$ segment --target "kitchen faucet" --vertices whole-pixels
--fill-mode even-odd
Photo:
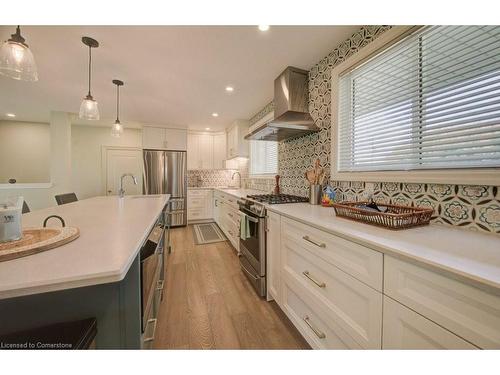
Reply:
[[[234,180],[234,177],[237,173],[239,176],[239,189],[241,189],[241,176],[240,172],[236,171],[237,172],[234,172],[231,179]]]
[[[133,174],[129,173],[126,173],[121,176],[120,181],[119,197],[122,198],[124,197],[125,191],[123,188],[123,181],[124,177],[130,176],[133,180],[135,185],[137,185],[138,184],[137,179]]]

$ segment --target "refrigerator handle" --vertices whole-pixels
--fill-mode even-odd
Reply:
[[[168,168],[168,153],[166,152],[164,152],[164,168],[163,185],[162,194],[167,194],[167,186]]]

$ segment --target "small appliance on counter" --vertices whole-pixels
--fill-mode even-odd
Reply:
[[[310,185],[309,199],[309,203],[314,205],[318,205],[321,203],[322,195],[322,187],[324,183],[325,175],[324,169],[321,167],[319,158],[318,160],[317,158],[313,169],[309,170],[305,172],[305,177],[308,181]]]
[[[22,238],[22,215],[23,197],[19,197],[17,198],[8,198],[4,201],[0,201],[0,243],[5,242],[16,241]]]

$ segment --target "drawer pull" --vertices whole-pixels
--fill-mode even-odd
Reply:
[[[157,325],[157,319],[155,318],[153,319],[149,319],[147,322],[145,331],[147,330],[147,326],[150,324],[154,324],[153,325],[152,333],[150,337],[144,338],[143,343],[144,341],[144,343],[153,341],[155,338],[156,329]]]
[[[303,271],[303,275],[306,277],[319,287],[321,288],[325,288],[326,287],[326,283],[317,281],[317,280],[310,275],[309,271],[305,270],[307,271]]]
[[[324,243],[319,243],[309,238],[309,236],[305,235],[307,236],[303,236],[302,238],[307,241],[319,247],[324,248],[326,247],[326,244]]]
[[[308,326],[315,334],[318,338],[322,339],[326,338],[326,335],[313,326],[310,321],[310,318],[306,315],[303,319],[304,321]]]

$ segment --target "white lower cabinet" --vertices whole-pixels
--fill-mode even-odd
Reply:
[[[296,327],[313,348],[328,349],[478,349],[500,349],[500,296],[406,261],[395,258],[289,218],[268,212],[267,256],[268,294],[275,299]],[[274,250],[277,245],[280,249],[279,257]],[[280,236],[276,235],[278,225]]]
[[[310,298],[310,295],[301,288],[297,288],[290,285],[286,282],[282,282],[282,302],[281,306],[288,317],[313,349],[361,349],[361,346],[346,333],[325,311]]]
[[[424,268],[386,255],[384,259],[384,293],[397,301],[479,347],[486,349],[500,349],[500,296],[495,295]]]
[[[280,227],[281,219],[280,215],[272,212],[268,212],[266,222],[266,268],[267,300],[275,300],[280,306],[281,302],[280,279],[280,262],[281,244],[280,240],[281,238]]]
[[[332,321],[358,343],[361,348],[381,349],[382,313],[382,294],[333,265],[329,264],[286,234],[281,240],[281,265],[282,279],[290,285],[297,285],[302,287],[302,293],[307,294],[317,301],[317,305],[323,306],[323,310]],[[382,268],[378,271],[382,274]]]
[[[187,203],[187,207],[188,221],[192,222],[210,220],[213,218],[213,191],[210,189],[188,189]]]
[[[240,220],[239,211],[236,198],[226,193],[216,190],[214,193],[214,220],[226,236],[234,248],[239,252],[239,237],[240,233],[239,220]]]
[[[424,349],[477,349],[476,347],[426,318],[384,295],[383,349],[411,349],[415,350]]]

